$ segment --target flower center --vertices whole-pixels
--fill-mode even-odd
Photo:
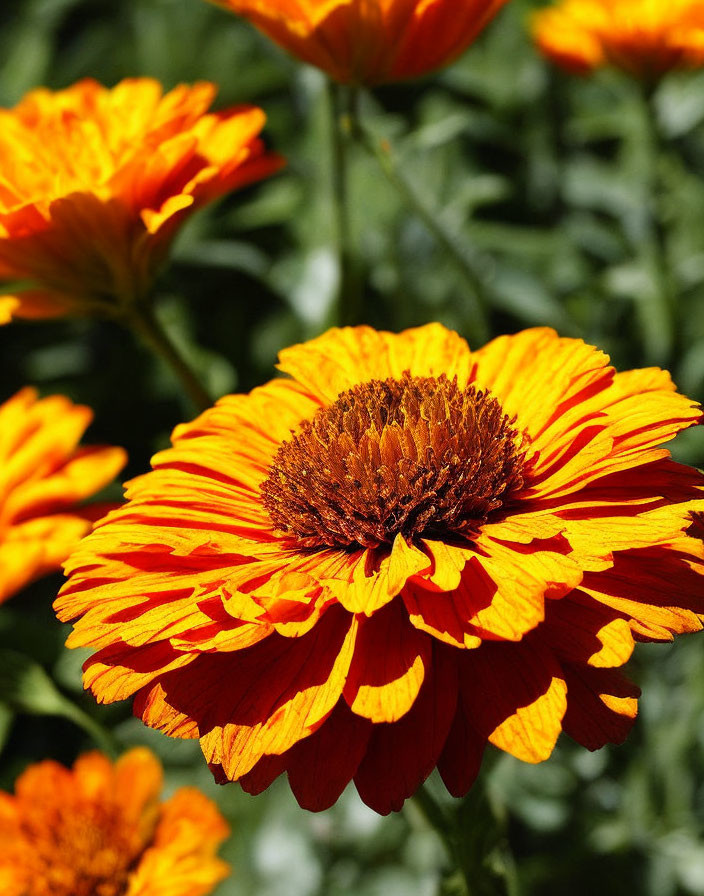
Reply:
[[[322,408],[289,439],[281,444],[261,488],[264,504],[275,527],[308,547],[376,546],[392,542],[399,532],[408,539],[455,534],[467,537],[521,485],[524,460],[520,437],[497,400],[472,386],[463,389],[446,377],[413,377],[406,371],[400,379],[373,380],[342,393],[332,405]]]
[[[128,887],[130,869],[147,846],[149,832],[138,830],[136,825],[127,824],[116,809],[107,809],[94,805],[85,805],[79,812],[73,805],[64,812],[55,807],[52,811],[38,813],[36,818],[25,819],[25,835],[33,853],[28,882],[28,896],[124,896]]]

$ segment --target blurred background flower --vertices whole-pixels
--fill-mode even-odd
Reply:
[[[0,313],[13,317],[48,318],[70,313],[120,318],[129,315],[132,305],[146,301],[176,231],[187,215],[214,198],[272,173],[281,165],[281,158],[267,153],[259,136],[266,117],[258,108],[239,108],[208,115],[216,90],[215,85],[203,82],[192,87],[180,86],[164,95],[157,80],[126,79],[110,91],[88,78],[63,91],[34,90],[12,109],[0,110],[0,165],[4,171],[0,216],[0,278],[28,282],[16,295],[0,298]]]
[[[507,0],[367,0],[336,0],[330,4],[308,0],[214,0],[221,6],[248,19],[273,40],[303,61],[318,67],[339,83],[371,85],[417,77],[449,63],[462,53]]]
[[[76,405],[62,395],[39,399],[35,389],[25,388],[0,406],[0,603],[40,576],[58,570],[70,552],[90,529],[93,521],[109,510],[105,503],[84,506],[84,502],[110,483],[126,463],[126,455],[122,448],[78,445],[93,416],[89,407]]]
[[[164,802],[158,801],[162,787],[162,770],[157,758],[144,748],[135,748],[113,763],[106,756],[94,752],[79,757],[70,770],[50,759],[29,767],[17,780],[13,794],[0,792],[0,882],[4,896],[206,896],[228,873],[228,866],[216,857],[218,847],[228,834],[228,826],[213,804],[194,788],[181,789]]]
[[[700,0],[563,0],[535,14],[533,21],[535,39],[542,52],[558,64],[575,73],[587,73],[603,65],[613,65],[647,81],[653,81],[672,69],[698,67],[704,64],[704,7]]]

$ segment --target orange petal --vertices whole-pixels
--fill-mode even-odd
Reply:
[[[98,752],[93,752],[80,756],[73,765],[73,775],[76,792],[84,799],[100,803],[108,800],[112,800],[115,792],[115,779],[113,763],[104,755]]]
[[[562,727],[562,719],[566,709],[566,685],[561,667],[551,652],[534,635],[517,644],[485,644],[481,649],[463,653],[460,668],[461,706],[473,725],[496,746],[527,762],[536,763],[548,758],[551,754]]]
[[[421,550],[407,543],[400,533],[395,539],[391,551],[365,550],[350,555],[345,576],[320,578],[320,582],[350,613],[372,615],[400,594],[409,579],[430,569],[431,561]]]
[[[581,588],[596,600],[617,611],[630,621],[631,628],[638,637],[648,640],[672,640],[673,634],[702,630],[704,620],[704,563],[701,556],[701,542],[685,536],[671,546],[667,544],[615,554],[613,568],[601,573],[588,573]]]
[[[461,386],[466,385],[469,368],[469,350],[465,342],[455,333],[438,324],[429,324],[423,327],[407,330],[400,334],[376,331],[366,326],[330,330],[316,339],[283,350],[279,356],[279,368],[289,374],[311,393],[327,404],[334,402],[340,393],[358,384],[375,379],[399,378],[406,371],[415,376],[437,376],[444,374],[451,378],[456,375]]]
[[[250,770],[263,755],[282,753],[317,729],[331,712],[341,695],[352,657],[357,631],[356,620],[340,609],[332,608],[308,635],[297,639],[284,639],[274,635],[255,647],[230,655],[227,667],[229,680],[239,684],[224,694],[215,677],[212,683],[216,688],[214,714],[201,725],[201,745],[207,761],[221,765],[230,779],[235,780]],[[198,706],[203,704],[203,695],[194,693]],[[258,681],[260,685],[253,693],[251,681]],[[265,685],[268,680],[273,684],[268,690]],[[287,683],[282,693],[280,682]]]
[[[565,598],[550,605],[546,620],[539,633],[553,648],[557,655],[573,662],[587,663],[596,667],[616,667],[624,665],[630,658],[634,648],[634,642],[629,623],[622,614],[601,604],[577,589]]]
[[[476,607],[472,600],[476,596],[473,586],[479,583],[479,588],[486,584],[486,590],[490,591],[493,584],[485,582],[480,567],[466,574],[467,587],[461,587],[449,593],[435,592],[410,585],[403,591],[403,600],[413,626],[450,645],[461,648],[476,648],[483,643],[470,619],[475,615]],[[477,559],[473,557],[473,567],[479,566]]]
[[[181,711],[169,703],[169,696],[161,682],[157,681],[144,687],[136,692],[133,704],[133,714],[145,723],[149,727],[160,731],[169,736],[184,739],[196,739],[200,737],[198,723],[186,712]]]
[[[408,712],[417,698],[429,664],[432,647],[430,639],[409,625],[401,601],[393,601],[370,618],[361,618],[354,654],[343,692],[346,701],[353,712],[376,723],[396,721]]]
[[[177,653],[164,643],[137,648],[118,643],[95,653],[84,664],[83,684],[86,689],[91,690],[99,703],[111,703],[128,698],[157,678],[176,668],[180,668],[192,662],[195,658],[194,654]]]
[[[212,801],[193,788],[182,788],[162,805],[160,819],[156,829],[154,845],[143,854],[130,878],[125,896],[153,896],[168,887],[169,896],[206,896],[229,874],[229,867],[215,855],[216,848],[228,836],[229,828]]]
[[[453,544],[431,539],[421,539],[421,544],[432,561],[432,568],[423,574],[423,587],[437,589],[442,592],[455,590],[460,584],[463,570],[467,562],[475,555],[471,546],[459,544]]]
[[[4,533],[0,545],[0,603],[37,578],[59,569],[83,536],[90,530],[90,522],[76,514],[58,514],[34,519],[12,526]]]
[[[136,747],[119,757],[115,765],[115,789],[124,817],[132,824],[137,824],[147,810],[155,807],[163,785],[163,772],[160,763],[150,751],[145,748]]]
[[[509,336],[501,336],[472,354],[475,370],[474,379],[478,386],[487,388],[498,398],[507,414],[517,417],[517,428],[526,430],[534,442],[553,423],[560,420],[573,405],[582,405],[584,394],[600,388],[612,381],[614,372],[608,365],[608,356],[580,340],[560,337],[550,328],[534,328]]]
[[[487,549],[488,556],[481,557],[478,564],[465,568],[461,588],[465,598],[473,603],[474,611],[468,620],[480,631],[494,637],[515,641],[539,624],[545,617],[545,600],[559,598],[578,585],[582,578],[582,571],[571,557],[549,550],[550,541],[543,543],[548,550],[542,550],[540,542],[526,546],[501,544],[497,541],[479,538],[476,543]]]

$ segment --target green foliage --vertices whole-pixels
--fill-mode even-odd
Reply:
[[[538,58],[525,32],[529,2],[513,0],[472,49],[449,70],[417,83],[383,88],[363,98],[362,115],[371,131],[390,139],[405,179],[461,245],[483,287],[492,334],[545,324],[604,347],[620,368],[658,364],[669,367],[683,391],[704,398],[704,74],[672,76],[655,92],[655,130],[636,84],[609,72],[585,81],[558,73]],[[327,94],[320,73],[298,66],[241,22],[198,0],[8,0],[0,12],[0,103],[11,104],[40,82],[57,88],[87,75],[109,84],[129,75],[153,75],[168,84],[205,78],[219,82],[221,103],[260,103],[268,112],[267,139],[289,159],[286,172],[200,213],[182,233],[161,284],[160,316],[213,391],[246,390],[270,377],[278,348],[321,331],[333,319],[338,280],[331,201]],[[216,799],[235,829],[225,852],[236,872],[217,892],[222,896],[430,896],[438,891],[447,861],[443,845],[418,814],[379,819],[348,792],[335,808],[316,817],[299,811],[283,782],[254,799],[234,787],[216,789],[194,743],[172,741],[129,719],[127,706],[97,707],[80,690],[79,662],[61,646],[65,635],[49,609],[59,583],[54,576],[0,609],[0,785],[8,788],[24,765],[50,755],[68,762],[109,728],[120,744],[147,743],[165,763],[169,788],[192,782]],[[632,672],[644,690],[641,718],[627,744],[592,755],[564,741],[550,761],[534,768],[501,756],[485,774],[492,805],[505,819],[520,892],[529,896],[572,894],[671,896],[704,894],[704,652],[695,637],[673,646],[639,647]],[[0,328],[2,399],[29,381],[92,405],[97,415],[88,440],[124,445],[131,454],[127,476],[146,470],[151,453],[167,444],[170,429],[190,411],[170,375],[113,326],[74,320]],[[350,226],[363,283],[363,321],[393,330],[437,319],[470,335],[476,331],[468,288],[418,216],[408,210],[368,156],[357,146],[352,153]],[[676,443],[677,458],[702,467],[704,432],[698,429]],[[463,809],[467,841],[485,843],[482,816]],[[667,266],[666,282],[658,283],[658,250]]]

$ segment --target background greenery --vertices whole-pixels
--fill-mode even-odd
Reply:
[[[362,106],[370,127],[392,139],[406,179],[457,238],[483,285],[491,335],[545,323],[605,348],[620,368],[658,364],[669,366],[682,390],[704,398],[704,73],[667,78],[653,96],[654,119],[650,120],[638,85],[610,71],[588,80],[569,77],[540,60],[527,35],[528,2],[513,0],[461,61],[435,77],[378,91]],[[268,140],[290,160],[286,172],[202,212],[184,231],[160,287],[162,317],[216,393],[247,389],[269,378],[278,348],[315,334],[334,321],[337,275],[330,196],[328,101],[322,76],[291,61],[241,22],[199,0],[5,0],[0,11],[0,104],[11,104],[38,83],[60,88],[85,75],[111,84],[128,75],[155,75],[168,86],[205,77],[220,83],[220,103],[255,102],[269,113]],[[626,746],[591,754],[562,739],[552,760],[534,768],[496,754],[484,776],[493,802],[504,815],[522,894],[577,894],[704,894],[704,641],[692,636],[675,645],[639,646],[631,671],[645,691],[639,720]],[[235,871],[218,896],[307,896],[352,893],[362,896],[429,896],[437,892],[444,862],[443,848],[418,813],[379,819],[349,791],[333,810],[316,816],[299,810],[284,783],[257,798],[212,784],[196,745],[156,736],[130,717],[128,705],[98,708],[80,689],[80,656],[63,648],[65,633],[49,609],[61,579],[55,575],[0,608],[0,643],[37,662],[26,687],[0,681],[0,787],[10,789],[17,774],[30,762],[49,756],[68,762],[93,742],[69,716],[65,697],[109,728],[123,744],[148,743],[166,763],[168,788],[194,782],[216,799],[234,827],[225,852]],[[131,452],[128,476],[145,470],[151,454],[167,442],[170,428],[191,413],[170,375],[112,325],[63,321],[0,329],[1,399],[28,382],[88,403],[97,411],[89,441],[122,444]],[[405,208],[369,158],[354,154],[351,199],[352,229],[365,297],[359,320],[394,330],[438,319],[478,342],[482,331],[464,283],[418,218]],[[697,430],[675,444],[678,459],[702,466],[704,434]]]

